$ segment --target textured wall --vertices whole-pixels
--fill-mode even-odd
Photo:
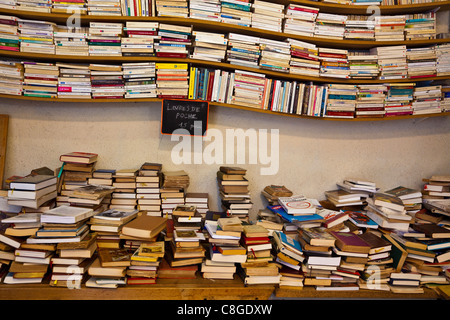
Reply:
[[[267,184],[284,184],[295,192],[319,199],[324,199],[323,191],[335,188],[335,183],[349,177],[372,180],[382,189],[403,185],[413,187],[420,187],[422,178],[435,174],[450,174],[450,117],[390,121],[358,122],[323,121],[276,116],[220,107],[211,106],[209,128],[218,129],[222,133],[229,128],[256,129],[279,129],[279,170],[276,176],[261,176],[259,165],[239,165],[247,168],[255,210],[252,215],[265,204],[259,193]],[[0,103],[0,113],[9,114],[10,118],[5,177],[30,173],[33,168],[47,166],[53,169],[60,165],[59,155],[66,152],[77,151],[95,152],[99,154],[98,168],[138,168],[144,161],[161,162],[164,170],[183,169],[190,174],[191,184],[189,192],[209,192],[211,196],[211,209],[218,209],[217,184],[215,178],[219,164],[202,164],[176,165],[171,162],[171,149],[179,143],[171,140],[170,136],[161,136],[159,132],[160,120],[160,103],[46,103],[4,99]]]

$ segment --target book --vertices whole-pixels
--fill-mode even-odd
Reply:
[[[323,226],[327,228],[331,228],[349,219],[349,214],[345,212],[338,211],[322,208],[324,209],[321,209],[317,210],[317,214],[323,217],[325,221],[321,223]]]
[[[31,175],[26,177],[25,177],[12,181],[9,186],[10,189],[29,190],[35,191],[56,184],[57,180],[57,176],[43,175]]]
[[[129,222],[123,226],[122,230],[122,234],[142,238],[151,238],[157,235],[167,227],[167,218],[163,217],[151,216],[144,214],[142,214]]]
[[[312,201],[301,195],[298,196],[286,197],[279,197],[278,200],[279,204],[283,207],[288,214],[299,215],[304,214],[302,215],[316,214],[316,207]]]
[[[102,267],[127,267],[131,265],[131,254],[125,249],[115,249],[100,248],[98,251],[98,255]]]
[[[388,194],[386,193],[376,192],[373,197],[373,201],[374,205],[381,206],[382,206],[393,209],[394,210],[400,211],[404,210],[404,205],[401,199],[394,195]]]
[[[69,152],[71,153],[67,153],[60,155],[60,161],[63,162],[78,163],[85,164],[89,164],[97,161],[98,155],[99,154],[84,152]]]
[[[41,216],[41,223],[53,223],[70,224],[78,222],[82,220],[90,217],[94,214],[94,210],[90,208],[77,207],[71,206],[61,206],[45,211]]]
[[[450,230],[444,227],[437,224],[432,223],[426,224],[420,224],[416,223],[411,225],[414,230],[420,232],[422,232],[428,237],[435,239],[450,238]]]
[[[320,228],[299,228],[298,231],[300,237],[301,237],[311,245],[314,246],[326,246],[331,247],[335,245],[336,239],[322,227],[318,227]]]
[[[348,232],[340,232],[330,231],[330,234],[336,238],[336,244],[335,242],[337,248],[343,251],[362,253],[369,253],[371,248],[369,244],[362,239],[356,234]]]

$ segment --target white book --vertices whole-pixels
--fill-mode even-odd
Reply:
[[[70,224],[75,223],[82,220],[90,217],[94,215],[93,209],[77,207],[69,206],[61,206],[45,211],[41,216],[41,223],[55,223]]]

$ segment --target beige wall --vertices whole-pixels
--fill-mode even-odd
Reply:
[[[419,188],[422,179],[434,174],[450,174],[450,117],[368,122],[346,122],[311,120],[269,115],[246,111],[212,106],[209,127],[223,132],[228,128],[279,129],[279,173],[274,176],[261,176],[258,165],[239,165],[247,168],[251,191],[255,206],[252,216],[265,204],[260,195],[261,188],[269,184],[284,184],[295,192],[314,198],[324,199],[323,191],[335,188],[335,183],[347,177],[353,177],[375,181],[382,190],[400,185]],[[161,136],[159,132],[160,120],[160,103],[48,103],[3,99],[0,103],[0,113],[10,115],[5,177],[28,174],[33,168],[47,166],[53,169],[60,165],[59,155],[66,152],[77,151],[95,152],[99,154],[98,168],[138,168],[144,161],[161,162],[164,170],[183,169],[189,173],[191,181],[190,192],[210,192],[212,210],[218,210],[218,196],[215,175],[219,165],[173,165],[171,158],[171,149],[179,142],[171,141],[170,136]]]

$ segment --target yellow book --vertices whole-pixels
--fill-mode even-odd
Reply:
[[[190,99],[194,99],[194,93],[195,79],[196,69],[198,68],[194,67],[190,67],[190,76],[191,74],[189,81],[189,85],[188,98]]]
[[[156,63],[155,68],[158,69],[186,69],[187,71],[188,65],[187,63],[174,64],[168,63]]]

